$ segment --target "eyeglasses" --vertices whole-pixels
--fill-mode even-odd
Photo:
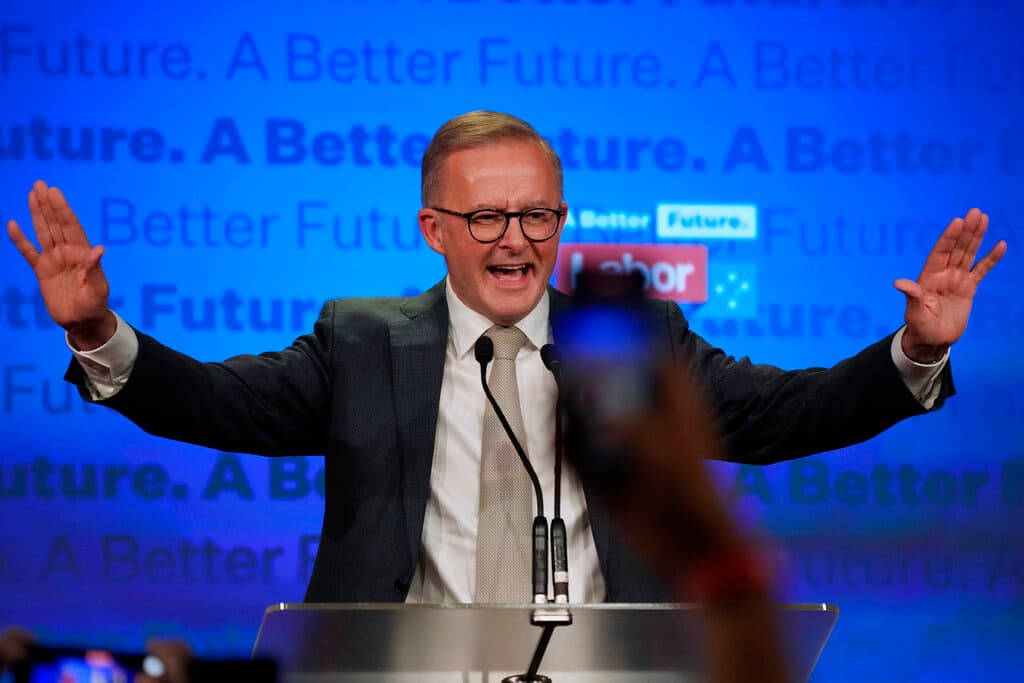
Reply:
[[[483,243],[490,243],[500,240],[504,235],[512,218],[518,218],[522,232],[527,239],[534,242],[549,240],[557,230],[560,222],[566,211],[547,208],[529,208],[519,212],[503,212],[492,209],[483,209],[465,213],[453,211],[438,207],[429,207],[433,210],[465,219],[471,236],[477,241]]]

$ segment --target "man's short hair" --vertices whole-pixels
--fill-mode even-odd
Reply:
[[[494,111],[478,110],[459,115],[443,124],[434,135],[423,156],[421,170],[421,198],[424,207],[428,207],[436,200],[435,196],[442,181],[443,166],[448,156],[455,151],[482,146],[504,140],[521,140],[536,142],[549,158],[555,171],[561,196],[563,190],[562,169],[560,158],[547,140],[540,135],[529,123],[511,115]]]

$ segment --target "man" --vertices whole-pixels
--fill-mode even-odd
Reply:
[[[28,198],[41,253],[11,220],[9,236],[34,270],[51,317],[64,328],[76,357],[67,374],[87,399],[106,403],[152,433],[220,449],[273,455],[325,453],[325,512],[320,547],[306,597],[310,601],[412,601],[467,602],[484,599],[477,592],[478,517],[489,504],[480,493],[481,451],[486,430],[484,402],[472,347],[483,333],[515,326],[526,339],[514,361],[527,451],[551,500],[555,385],[540,361],[539,348],[551,341],[550,322],[572,305],[568,297],[548,287],[565,218],[560,161],[549,145],[524,121],[494,112],[472,112],[449,121],[437,133],[424,155],[419,225],[429,245],[446,258],[448,277],[418,298],[335,300],[325,305],[313,332],[279,353],[237,357],[222,363],[198,363],[133,330],[107,308],[109,285],[100,267],[103,247],[92,247],[60,191],[38,181]],[[953,220],[939,239],[916,282],[898,279],[895,286],[907,296],[906,327],[832,368],[789,372],[732,359],[691,332],[677,305],[651,302],[651,316],[664,330],[666,348],[693,365],[710,394],[731,459],[759,464],[836,448],[871,437],[902,418],[939,407],[953,390],[946,352],[965,330],[976,286],[1006,251],[1004,241],[972,267],[989,218],[974,208],[962,219]],[[571,601],[655,601],[669,596],[619,542],[596,501],[572,475],[562,491],[563,516],[570,530]]]

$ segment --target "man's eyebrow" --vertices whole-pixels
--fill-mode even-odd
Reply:
[[[558,208],[558,203],[550,207],[545,200],[540,199],[536,199],[532,201],[523,203],[521,207],[513,212],[529,209],[538,208]],[[474,205],[469,211],[474,211],[488,209],[503,212],[511,211],[511,209],[506,209],[498,208],[495,203],[489,203],[483,202]]]

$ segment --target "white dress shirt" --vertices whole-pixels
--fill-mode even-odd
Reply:
[[[449,317],[449,330],[431,472],[430,492],[421,539],[420,558],[406,602],[453,603],[472,603],[475,592],[476,550],[482,434],[486,398],[480,382],[480,367],[474,356],[475,341],[494,324],[462,303],[446,282]],[[548,295],[546,291],[537,307],[516,325],[529,339],[516,357],[516,373],[528,455],[541,483],[545,505],[545,515],[549,520],[553,517],[555,407],[557,388],[552,375],[544,366],[538,349],[551,341]],[[568,531],[569,586],[570,602],[603,602],[606,591],[588,518],[582,484],[568,464],[562,470],[561,512]]]

